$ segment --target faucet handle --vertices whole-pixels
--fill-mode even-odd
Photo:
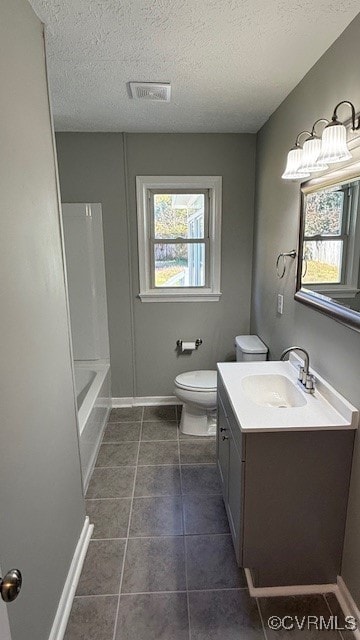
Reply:
[[[309,393],[314,393],[315,387],[315,376],[311,374],[307,374],[306,376],[305,385],[306,391]]]

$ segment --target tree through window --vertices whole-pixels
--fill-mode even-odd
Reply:
[[[153,257],[154,267],[153,271],[155,287],[204,287],[206,283],[206,272],[208,256],[206,250],[209,240],[207,232],[208,205],[209,191],[185,193],[179,191],[175,193],[158,193],[151,190],[151,200],[153,215],[153,230],[151,239],[153,247]]]
[[[335,283],[339,284],[345,282],[346,274],[346,255],[348,235],[348,220],[351,197],[351,186],[331,189],[308,194],[305,203],[305,213],[303,259],[303,275],[302,280],[303,284],[326,284]]]

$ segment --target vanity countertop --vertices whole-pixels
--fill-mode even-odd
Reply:
[[[314,371],[309,370],[315,377],[315,391],[313,395],[304,392],[301,384],[297,382],[298,367],[300,362],[296,354],[291,354],[290,361],[242,362],[218,363],[218,370],[239,426],[242,432],[272,432],[358,429],[359,411]],[[296,388],[295,392],[300,399],[301,406],[267,406],[259,404],[246,393],[244,379],[252,376],[272,376],[276,378],[284,375]]]

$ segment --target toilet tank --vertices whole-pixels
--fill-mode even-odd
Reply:
[[[235,338],[236,357],[236,361],[250,362],[251,361],[265,361],[267,358],[268,348],[260,339],[257,335],[240,335]]]

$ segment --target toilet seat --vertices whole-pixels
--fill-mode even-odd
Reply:
[[[202,392],[217,391],[217,372],[212,370],[202,370],[200,371],[185,372],[179,375],[175,378],[175,384],[178,388],[191,391]]]

